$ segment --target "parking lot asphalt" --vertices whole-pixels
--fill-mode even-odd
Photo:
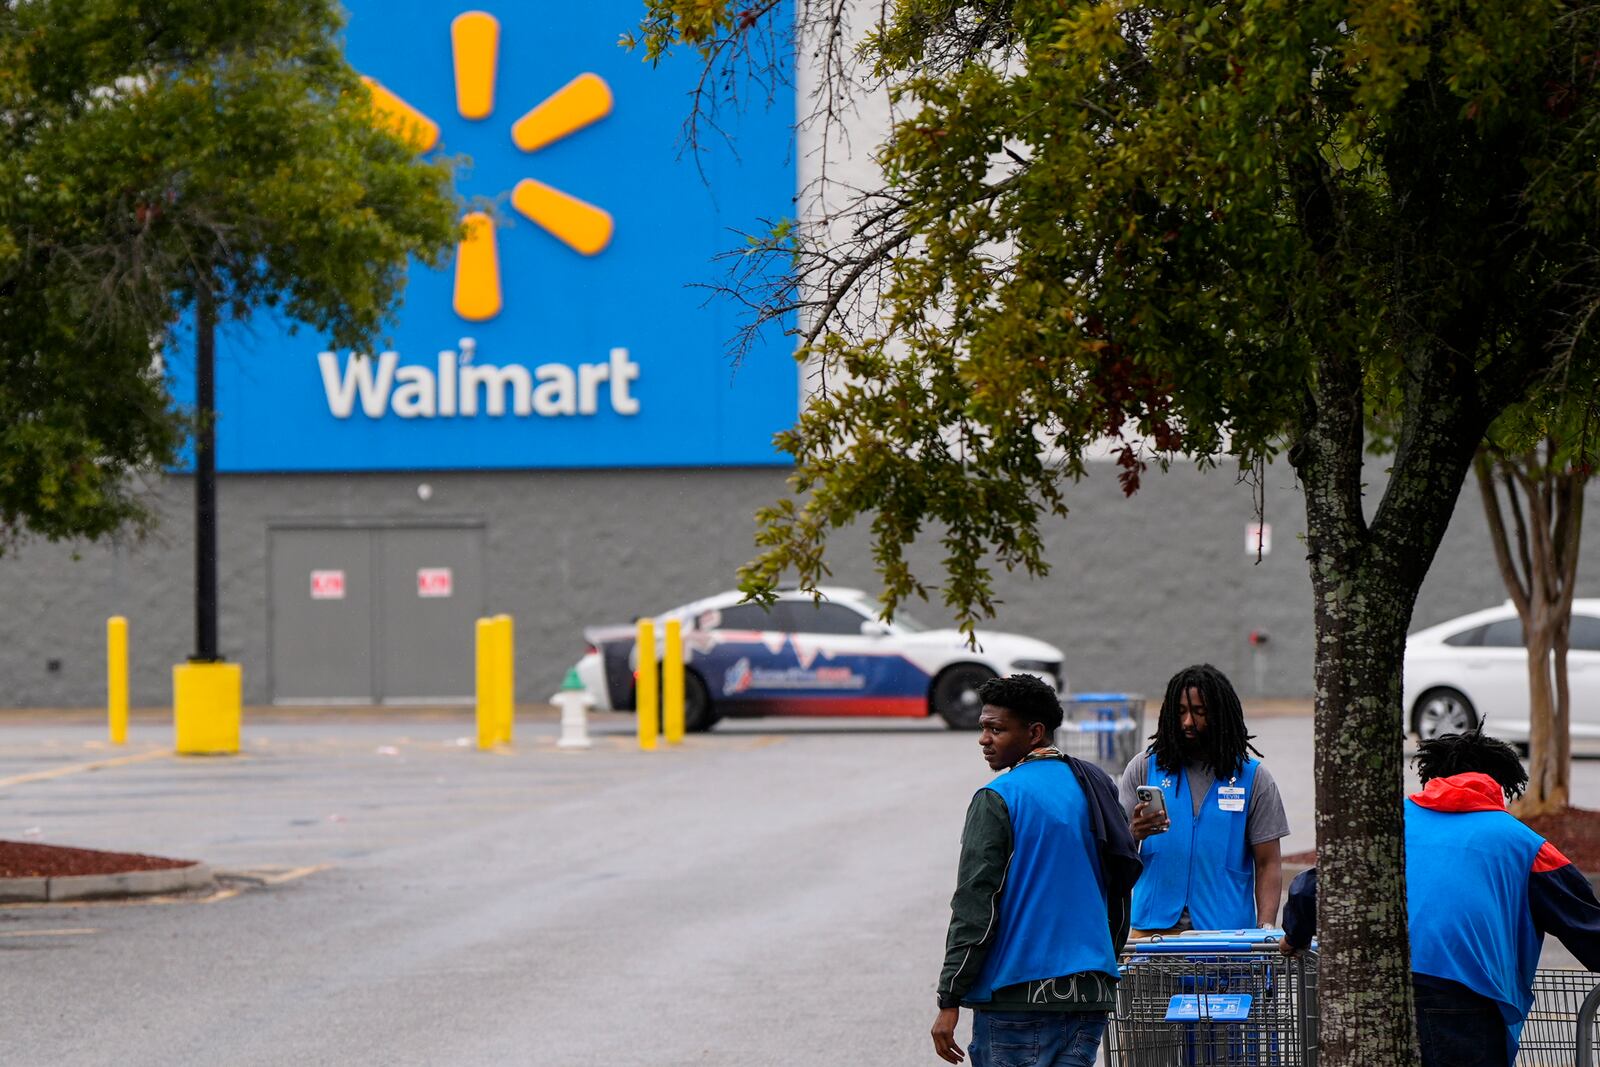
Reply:
[[[933,1000],[962,819],[970,792],[988,778],[973,736],[925,722],[762,720],[728,723],[673,750],[636,752],[625,717],[597,715],[593,751],[557,752],[554,723],[542,715],[521,723],[513,750],[486,754],[472,748],[469,716],[452,712],[249,720],[239,758],[172,758],[167,727],[138,722],[125,752],[104,745],[99,723],[34,716],[0,723],[0,837],[197,858],[234,873],[221,891],[181,901],[0,908],[0,1061],[8,1065],[221,1063],[650,1065],[929,1064]],[[1252,723],[1290,811],[1289,852],[1312,845],[1311,720],[1289,715]],[[1600,760],[1575,765],[1575,803],[1600,807]]]

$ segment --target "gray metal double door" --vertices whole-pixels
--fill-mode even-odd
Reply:
[[[474,624],[485,606],[482,526],[352,527],[277,527],[270,529],[271,673],[274,701],[281,703],[433,703],[469,700],[474,688]]]

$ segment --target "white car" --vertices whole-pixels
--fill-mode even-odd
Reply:
[[[1040,677],[1064,694],[1067,688],[1060,649],[1026,636],[980,631],[975,650],[957,629],[929,630],[902,612],[890,623],[881,622],[878,602],[859,590],[823,587],[820,604],[807,593],[785,590],[770,607],[741,602],[742,594],[733,590],[668,611],[655,618],[658,645],[667,619],[677,618],[682,626],[685,661],[685,719],[689,730],[706,730],[723,716],[795,715],[924,717],[936,713],[957,729],[975,729],[981,705],[975,691],[982,682],[999,675],[1025,673]],[[614,625],[584,631],[590,647],[575,668],[597,709],[634,710],[635,627]]]
[[[1465,730],[1484,720],[1487,732],[1506,741],[1526,743],[1529,736],[1529,682],[1521,623],[1510,601],[1501,606],[1473,613],[1411,634],[1407,639],[1404,669],[1404,701],[1408,728],[1422,739]],[[1571,735],[1574,739],[1600,739],[1600,599],[1576,599],[1573,603],[1567,666],[1570,685]]]

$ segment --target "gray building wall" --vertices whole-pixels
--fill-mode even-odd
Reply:
[[[736,568],[752,554],[753,511],[785,489],[782,470],[716,470],[223,476],[220,481],[221,643],[227,657],[243,664],[247,703],[268,703],[268,524],[304,520],[481,521],[486,527],[487,610],[516,616],[519,698],[542,701],[581,652],[584,625],[624,621],[732,586]],[[1308,696],[1312,691],[1312,604],[1302,542],[1303,504],[1287,467],[1269,470],[1265,514],[1273,529],[1272,552],[1258,565],[1246,550],[1246,524],[1253,519],[1250,489],[1226,471],[1202,472],[1186,465],[1148,478],[1139,494],[1124,499],[1111,467],[1100,466],[1069,493],[1071,516],[1047,529],[1051,575],[1039,581],[1001,574],[998,628],[1030,634],[1060,644],[1073,688],[1158,692],[1169,672],[1190,661],[1211,660],[1230,673],[1247,696]],[[159,527],[145,542],[95,545],[28,544],[0,559],[0,581],[11,607],[0,642],[4,706],[92,706],[104,701],[104,619],[119,612],[131,619],[132,700],[143,706],[170,702],[170,668],[192,652],[192,504],[190,479],[174,477],[158,488]],[[1414,629],[1504,600],[1475,488],[1468,484],[1412,620]],[[876,589],[863,529],[841,532],[830,554],[836,582]],[[1579,595],[1600,595],[1600,537],[1592,525],[1585,541]],[[949,620],[941,604],[912,606],[911,613],[932,624]],[[922,553],[926,577],[937,574],[937,544]],[[1269,642],[1255,653],[1246,639],[1251,629],[1268,633]],[[425,482],[433,491],[425,502],[416,491]]]

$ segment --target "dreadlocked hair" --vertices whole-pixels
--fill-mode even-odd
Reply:
[[[1521,795],[1528,781],[1528,776],[1516,751],[1506,742],[1483,734],[1481,723],[1465,733],[1442,735],[1420,742],[1413,764],[1424,784],[1433,779],[1474,772],[1487,774],[1499,784],[1507,799],[1514,800]]]
[[[1196,664],[1179,671],[1168,682],[1159,715],[1156,732],[1151,737],[1147,751],[1155,755],[1157,767],[1175,774],[1183,769],[1186,755],[1179,708],[1183,695],[1190,689],[1198,690],[1204,702],[1207,728],[1200,738],[1204,747],[1197,755],[1200,763],[1207,766],[1216,779],[1230,779],[1240,774],[1250,753],[1261,755],[1250,743],[1253,738],[1246,730],[1240,701],[1232,685],[1222,672],[1210,664]]]

